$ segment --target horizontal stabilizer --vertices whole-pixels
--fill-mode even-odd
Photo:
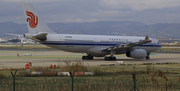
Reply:
[[[16,34],[10,33],[6,33],[4,34],[10,35],[17,36],[22,40],[28,40],[21,34]]]

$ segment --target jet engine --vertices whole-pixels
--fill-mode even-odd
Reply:
[[[146,57],[147,55],[147,54],[146,50],[142,49],[136,49],[126,52],[126,56],[129,57],[137,59],[142,59]]]

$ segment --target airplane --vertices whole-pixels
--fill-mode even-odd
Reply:
[[[83,60],[93,60],[94,57],[104,57],[104,60],[109,61],[116,60],[115,54],[126,54],[127,57],[138,59],[142,59],[147,58],[145,59],[150,59],[150,54],[155,51],[156,51],[161,48],[161,44],[156,40],[147,36],[145,37],[123,36],[115,36],[107,35],[109,36],[103,35],[92,35],[72,34],[58,34],[51,30],[45,23],[30,3],[26,3],[22,2],[23,12],[24,10],[25,19],[27,23],[29,33],[24,34],[25,39],[26,38],[31,39],[40,43],[46,45],[50,47],[64,51],[78,53],[85,53],[88,55],[82,57]]]

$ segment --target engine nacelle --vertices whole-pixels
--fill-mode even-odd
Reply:
[[[146,50],[142,49],[136,49],[126,52],[126,56],[129,57],[138,59],[142,59],[146,57],[147,55],[147,54]]]

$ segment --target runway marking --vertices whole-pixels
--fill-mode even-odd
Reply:
[[[17,51],[19,52],[13,51],[14,52],[10,51],[12,52],[4,51],[2,52],[0,52],[1,53],[32,53],[41,52],[45,52],[43,51],[34,51],[36,52],[32,51]]]
[[[70,56],[72,57],[68,56],[22,56],[16,57],[18,56],[3,56],[5,57],[0,57],[0,59],[29,59],[42,58],[76,58],[74,57]]]
[[[158,55],[156,54],[149,54],[152,55]]]
[[[28,59],[41,58],[80,58],[83,56],[81,55],[66,55],[68,56],[58,55],[53,56],[47,55],[42,55],[38,56],[18,56],[20,57],[14,56],[0,56],[0,59]],[[125,57],[125,55],[120,56],[119,54],[118,56],[115,57]]]
[[[20,57],[14,56],[0,56],[0,59],[36,59],[39,58],[37,59],[46,58],[80,58],[83,56],[81,55],[66,55],[68,56],[60,55],[40,55],[36,56],[18,56]],[[126,55],[124,54],[122,55],[114,55],[117,57],[126,57]],[[156,54],[150,54],[153,55],[158,55]]]

